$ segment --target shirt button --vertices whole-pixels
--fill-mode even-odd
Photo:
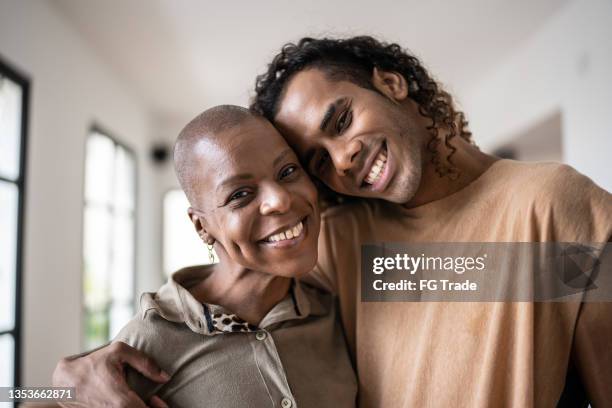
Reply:
[[[261,331],[256,333],[256,339],[260,341],[261,341],[265,340],[267,336],[265,332]],[[285,407],[284,404],[283,407]]]
[[[286,397],[281,400],[281,404],[282,408],[291,408],[292,406],[292,401],[288,398]]]

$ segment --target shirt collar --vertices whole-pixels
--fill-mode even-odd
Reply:
[[[198,302],[191,294],[188,289],[211,273],[211,267],[206,265],[183,268],[174,273],[162,287],[155,293],[143,293],[140,299],[140,306],[142,317],[149,311],[154,311],[166,320],[179,323],[185,323],[192,331],[207,335],[221,334],[218,324],[212,325],[213,315],[232,315],[232,312],[218,305]],[[269,311],[259,324],[259,328],[264,329],[281,322],[296,319],[302,319],[312,315],[322,315],[327,313],[327,308],[318,296],[315,289],[306,287],[297,280],[293,279],[290,290],[286,297],[282,300]]]

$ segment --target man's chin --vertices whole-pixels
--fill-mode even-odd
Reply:
[[[408,184],[402,185],[388,186],[393,188],[389,188],[387,194],[382,194],[379,198],[396,204],[405,205],[412,201],[417,193],[419,186],[420,179],[420,175],[417,177],[413,177]]]
[[[383,193],[355,194],[351,195],[354,197],[368,199],[374,199],[381,200],[393,203],[402,205],[408,202],[412,197],[405,194],[398,194],[383,192]]]
[[[409,202],[412,198],[413,197],[405,194],[388,194],[386,195],[382,195],[379,197],[374,197],[374,198],[383,200],[392,203],[402,205],[404,205]]]

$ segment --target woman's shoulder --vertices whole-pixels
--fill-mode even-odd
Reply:
[[[169,320],[162,315],[157,308],[153,307],[155,303],[154,293],[144,293],[141,297],[140,308],[137,314],[125,324],[116,336],[114,340],[124,342],[142,351],[149,352],[155,352],[163,349],[168,345],[167,343],[178,336],[182,336],[187,334],[191,331],[184,322],[173,321]]]

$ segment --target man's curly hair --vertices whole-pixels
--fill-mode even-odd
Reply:
[[[449,142],[457,135],[472,143],[471,137],[464,114],[455,108],[452,97],[434,80],[416,57],[410,54],[395,43],[386,43],[369,36],[360,36],[346,39],[321,38],[303,38],[296,43],[286,43],[268,66],[267,72],[256,77],[255,93],[250,108],[261,114],[272,122],[278,111],[280,100],[287,84],[296,73],[311,68],[316,68],[325,73],[330,80],[346,80],[364,88],[376,91],[372,83],[371,76],[374,68],[401,74],[407,81],[409,89],[409,97],[418,104],[420,113],[432,121],[427,128],[432,136],[427,145],[432,155],[432,162],[440,176],[448,175],[454,179],[458,174],[452,163],[452,157],[457,149]],[[446,158],[446,164],[440,159],[436,149],[442,141],[450,151]],[[442,139],[440,130],[444,130]]]

